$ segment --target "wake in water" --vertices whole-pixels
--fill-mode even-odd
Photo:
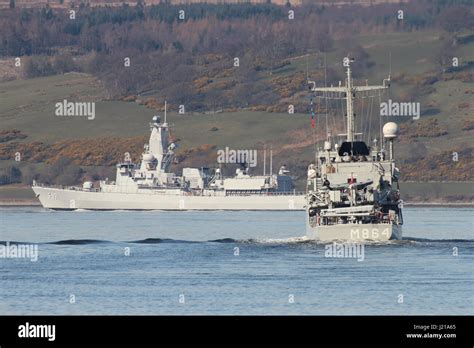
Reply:
[[[297,245],[299,244],[324,245],[336,242],[340,244],[354,242],[340,240],[328,241],[318,241],[309,239],[305,236],[300,237],[295,237],[276,239],[271,238],[265,239],[242,239],[226,238],[204,241],[181,240],[166,238],[148,238],[140,240],[128,241],[116,241],[85,239],[72,239],[38,243],[34,242],[6,241],[0,241],[0,245],[13,244],[40,244],[63,245],[77,245],[100,244],[128,243],[133,244],[152,244],[175,243],[217,243],[244,244],[267,245]],[[433,243],[474,243],[474,239],[432,239],[407,237],[402,240],[378,241],[363,241],[365,245],[395,246],[412,245],[430,245]]]
[[[213,240],[207,242],[224,243],[235,243],[258,244],[295,244],[300,243],[313,242],[305,236],[300,237],[294,237],[279,239],[246,239],[242,240],[230,238],[226,238]]]
[[[201,243],[197,241],[179,240],[164,238],[146,238],[148,239],[133,241],[127,241],[126,243],[146,244],[150,244],[169,243]]]
[[[68,240],[64,240],[47,243],[42,243],[45,244],[65,245],[78,245],[97,244],[112,243],[112,242],[104,240],[83,239],[78,240],[72,239]]]
[[[409,241],[422,242],[431,242],[429,243],[436,242],[452,242],[459,243],[470,242],[474,242],[474,239],[432,239],[424,238],[404,237],[402,241],[405,240]]]

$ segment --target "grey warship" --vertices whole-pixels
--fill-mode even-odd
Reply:
[[[270,174],[258,175],[250,175],[248,166],[244,164],[238,169],[233,177],[224,177],[218,167],[213,171],[208,168],[183,168],[182,175],[177,175],[170,170],[175,154],[176,145],[169,141],[169,126],[166,120],[166,103],[164,121],[159,115],[154,116],[150,125],[150,136],[148,144],[145,144],[140,164],[131,163],[130,159],[116,165],[116,181],[102,180],[98,185],[89,181],[84,182],[82,186],[62,187],[48,186],[34,181],[32,188],[43,207],[56,210],[75,210],[79,209],[92,210],[304,210],[305,195],[294,190],[292,179],[287,168],[283,165],[275,175],[270,165]]]
[[[309,81],[310,89],[314,95],[320,95],[324,98],[338,97],[346,100],[346,133],[341,135],[346,138],[339,143],[328,137],[323,146],[315,152],[315,163],[309,165],[307,175],[306,235],[309,239],[324,241],[385,241],[402,238],[403,215],[402,214],[403,202],[400,198],[399,182],[400,172],[395,164],[394,153],[394,142],[398,134],[398,125],[391,121],[384,125],[381,146],[377,146],[377,140],[371,148],[357,137],[363,133],[356,133],[355,126],[354,101],[362,95],[374,95],[387,89],[390,84],[390,76],[383,80],[383,85],[371,86],[355,86],[352,79],[351,66],[352,59],[345,58],[344,63],[346,70],[346,77],[344,86],[340,83],[338,87],[317,87],[315,82]]]

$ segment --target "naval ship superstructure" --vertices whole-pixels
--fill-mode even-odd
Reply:
[[[52,187],[33,182],[33,188],[43,207],[58,210],[88,209],[93,210],[304,210],[305,194],[296,192],[288,170],[283,165],[277,174],[273,173],[255,176],[249,174],[249,166],[243,163],[233,177],[224,178],[219,167],[212,172],[209,168],[184,168],[181,177],[169,171],[175,157],[175,144],[169,141],[169,126],[166,120],[166,111],[163,123],[160,116],[154,116],[150,126],[151,133],[149,143],[145,145],[140,164],[137,165],[128,160],[116,165],[116,181],[102,180],[97,187],[93,182],[85,181],[81,187]]]
[[[351,63],[354,59],[345,59],[346,70],[345,84],[334,87],[317,87],[315,82],[310,81],[310,88],[314,95],[324,98],[341,98],[346,100],[346,133],[339,135],[346,138],[339,144],[328,137],[323,147],[316,151],[314,163],[308,166],[308,188],[306,212],[307,238],[324,241],[338,240],[351,241],[363,241],[367,240],[382,241],[402,238],[402,226],[403,222],[402,209],[403,203],[400,198],[399,183],[400,172],[395,165],[393,143],[398,133],[397,123],[389,122],[384,125],[381,146],[377,146],[377,140],[374,138],[374,146],[370,147],[357,137],[363,134],[355,132],[354,98],[379,94],[389,87],[390,76],[377,86],[354,86],[351,74]]]

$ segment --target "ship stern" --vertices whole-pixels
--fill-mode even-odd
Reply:
[[[307,228],[307,236],[310,240],[325,241],[329,241],[340,240],[353,242],[374,241],[402,240],[402,226],[397,224],[336,224],[338,225],[320,226],[312,227],[308,225]]]

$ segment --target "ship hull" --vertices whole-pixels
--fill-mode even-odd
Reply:
[[[132,193],[94,192],[35,186],[33,188],[43,207],[56,210],[74,210],[78,209],[97,210],[304,210],[305,200],[305,195],[258,195],[236,196],[197,196],[180,194]]]
[[[307,226],[307,237],[312,240],[325,241],[330,241],[339,240],[356,242],[369,241],[377,241],[400,240],[402,239],[402,227],[399,225],[385,223],[383,224],[341,224],[326,226],[317,226],[315,227]]]

